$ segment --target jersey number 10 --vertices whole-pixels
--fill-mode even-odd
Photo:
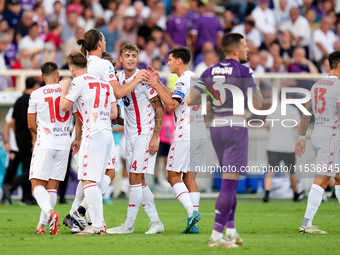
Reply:
[[[60,116],[60,107],[59,109],[60,103],[60,96],[55,99],[55,102],[53,102],[53,97],[49,97],[45,98],[45,102],[48,102],[49,106],[50,115],[51,123],[55,123],[56,119],[60,122],[66,122],[69,118],[69,111],[65,112],[65,116],[63,117]]]

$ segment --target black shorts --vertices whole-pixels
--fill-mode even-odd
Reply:
[[[290,173],[294,173],[295,167],[295,160],[296,162],[295,154],[294,152],[290,153],[279,152],[267,151],[268,159],[268,164],[272,167],[279,167],[280,165],[280,161],[282,160],[286,166],[290,169]]]
[[[168,156],[168,154],[170,150],[171,144],[160,142],[159,146],[159,150],[157,156],[161,156],[160,157],[164,156]]]

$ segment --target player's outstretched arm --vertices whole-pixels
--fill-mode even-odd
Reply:
[[[159,147],[159,138],[162,125],[164,116],[164,109],[160,99],[159,96],[155,96],[155,97],[150,100],[150,101],[152,105],[155,109],[155,125],[153,135],[150,141],[149,147],[151,155],[155,154],[158,151]]]
[[[71,82],[67,80],[62,80],[59,82],[62,92],[61,90],[60,105],[62,110],[66,112],[67,111],[72,107],[73,103],[65,98],[69,89],[71,85]]]
[[[305,151],[305,139],[308,126],[310,121],[311,115],[306,115],[302,114],[302,117],[299,132],[299,138],[295,146],[295,152],[298,157],[301,157],[302,153],[303,155]],[[305,107],[312,115],[312,110],[311,101],[310,99],[306,104]]]
[[[113,89],[116,99],[119,99],[125,96],[131,92],[137,85],[143,81],[148,79],[150,75],[146,70],[139,70],[135,78],[129,83],[122,86],[119,85],[118,81],[111,81],[110,83]]]

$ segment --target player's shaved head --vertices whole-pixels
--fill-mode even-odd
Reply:
[[[44,63],[41,67],[41,71],[44,78],[50,78],[56,76],[58,71],[58,65],[57,67],[56,63],[52,62],[48,62]]]
[[[135,45],[128,43],[126,43],[122,45],[120,49],[120,55],[121,57],[122,53],[126,51],[131,52],[136,52],[138,55],[139,50],[138,52],[138,47]]]
[[[69,63],[69,66],[74,66],[78,68],[86,68],[87,66],[87,60],[85,55],[81,52],[74,52],[70,54],[69,54],[67,58]]]
[[[330,70],[334,70],[338,68],[338,66],[340,63],[340,51],[338,50],[336,51],[335,51],[330,54],[329,53],[328,61],[329,59]]]
[[[243,35],[242,35],[238,33],[230,33],[228,34],[227,34],[222,38],[221,43],[222,49],[225,55],[230,55],[235,48],[239,48],[241,45],[241,40],[244,38]]]

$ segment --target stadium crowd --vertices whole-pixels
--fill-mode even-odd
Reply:
[[[142,1],[126,0],[60,0],[55,1],[21,0],[0,1],[0,70],[17,69],[39,69],[41,65],[47,61],[53,61],[62,69],[67,69],[66,55],[80,49],[75,40],[83,37],[84,32],[97,27],[107,39],[107,51],[117,59],[119,48],[125,42],[138,45],[141,51],[139,58],[139,69],[153,64],[157,71],[168,71],[166,64],[168,51],[179,46],[189,46],[194,56],[190,68],[199,75],[208,67],[224,57],[219,43],[224,33],[237,32],[244,35],[250,49],[248,65],[257,73],[273,72],[314,73],[327,73],[329,69],[327,59],[329,53],[340,48],[339,38],[340,34],[340,0],[284,0],[212,1],[190,0],[186,1],[164,0],[146,0]],[[9,79],[1,78],[0,90],[16,86],[15,78]],[[117,70],[121,69],[120,61],[117,61]]]

